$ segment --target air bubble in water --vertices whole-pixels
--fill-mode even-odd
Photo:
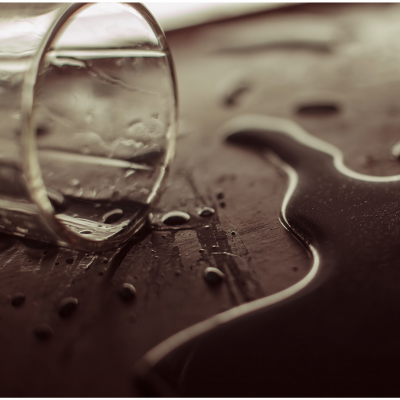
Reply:
[[[115,209],[108,212],[103,215],[103,222],[109,224],[115,223],[116,222],[120,220],[123,215],[123,210],[119,209]]]

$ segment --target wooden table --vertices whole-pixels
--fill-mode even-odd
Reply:
[[[395,4],[314,4],[295,6],[251,16],[170,32],[168,37],[176,65],[180,102],[180,129],[174,166],[165,193],[153,214],[155,219],[173,209],[191,214],[190,222],[176,227],[147,225],[133,240],[118,249],[102,254],[89,254],[3,235],[0,242],[0,395],[5,396],[108,396],[115,397],[141,395],[135,379],[135,364],[152,348],[175,333],[228,309],[279,292],[299,281],[310,270],[311,262],[304,249],[281,225],[278,218],[287,183],[286,178],[272,165],[248,152],[227,143],[218,127],[234,116],[251,113],[291,118],[312,134],[335,145],[343,151],[346,164],[356,171],[373,175],[388,175],[400,172],[399,162],[391,155],[391,148],[400,139],[400,83],[398,42],[400,7]],[[212,286],[202,277],[206,267],[218,267],[226,274],[222,285]],[[119,294],[122,283],[134,284],[137,294],[133,301],[125,301]],[[63,314],[60,302],[67,297],[77,298],[80,303]],[[212,207],[217,211],[210,217],[199,217],[201,207]]]

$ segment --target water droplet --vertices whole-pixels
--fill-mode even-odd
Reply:
[[[199,215],[202,217],[207,217],[212,216],[215,212],[215,210],[213,208],[209,207],[203,207],[203,208],[199,210]]]
[[[115,209],[108,212],[103,215],[103,222],[109,224],[115,223],[119,221],[123,215],[123,210],[119,209]]]
[[[237,232],[233,231],[232,230],[231,235],[236,235],[236,233]]]
[[[50,339],[53,334],[53,330],[49,325],[45,324],[38,324],[34,329],[33,331],[36,338],[41,341],[45,341],[49,339]]]
[[[133,300],[136,296],[136,290],[132,284],[127,283],[123,283],[120,288],[119,293],[120,297],[125,301],[128,302]]]
[[[64,318],[71,316],[72,314],[76,309],[79,303],[77,298],[71,297],[67,297],[63,299],[62,299],[59,306],[59,310],[58,311],[60,316]]]
[[[66,259],[66,263],[71,264],[75,261],[71,258],[67,258],[69,259]]]
[[[318,104],[312,104],[299,106],[297,109],[297,114],[307,116],[327,116],[337,114],[340,110],[340,108],[336,105],[332,103],[322,103]]]
[[[209,229],[211,227],[209,225],[205,225],[205,229]]]
[[[100,276],[104,275],[104,271],[101,271],[97,274]]]
[[[204,249],[199,249],[200,254],[201,253],[204,252]]]
[[[216,198],[219,199],[223,199],[224,197],[224,193],[223,189],[219,188],[218,189],[217,188],[215,192],[216,194]]]
[[[176,270],[175,273],[176,276],[180,276],[181,275],[181,271],[180,270]]]
[[[24,303],[26,298],[24,294],[22,293],[18,293],[14,295],[11,300],[11,304],[15,307],[19,307],[20,306]]]
[[[172,226],[181,225],[189,221],[190,219],[190,215],[184,212],[180,211],[172,211],[165,214],[162,219],[162,222],[167,225]]]
[[[221,208],[225,208],[226,204],[224,201],[220,202],[219,204]]]
[[[224,273],[219,270],[219,269],[212,267],[207,267],[204,272],[204,277],[207,282],[213,284],[217,284],[221,282],[224,278],[225,277]]]

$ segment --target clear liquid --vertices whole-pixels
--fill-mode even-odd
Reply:
[[[400,215],[399,211],[400,175],[382,177],[363,175],[349,169],[343,162],[343,155],[339,149],[309,134],[290,121],[260,116],[245,116],[230,125],[228,140],[265,158],[266,149],[276,155],[271,160],[289,175],[288,189],[282,203],[281,219],[286,228],[308,248],[314,259],[310,273],[294,286],[274,295],[245,304],[225,313],[222,318],[214,317],[182,332],[152,350],[150,374],[152,381],[163,382],[163,386],[155,387],[155,395],[162,395],[162,387],[168,387],[175,396],[226,397],[236,396],[307,397],[327,396],[332,397],[392,396],[399,391],[397,360],[400,356],[397,310],[400,299],[399,237]],[[190,366],[182,379],[182,366],[190,355]]]
[[[126,228],[147,206],[147,200],[155,184],[165,157],[168,131],[170,127],[170,112],[173,102],[168,65],[165,53],[153,50],[103,49],[72,51],[68,50],[52,51],[46,55],[47,71],[42,82],[42,88],[36,103],[36,121],[39,159],[45,184],[50,193],[58,193],[66,199],[62,212],[57,213],[57,218],[71,229],[88,237],[102,239],[115,235]],[[120,209],[120,218],[110,218],[106,215]]]

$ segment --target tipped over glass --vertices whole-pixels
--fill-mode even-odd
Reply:
[[[101,251],[114,247],[130,238],[143,224],[162,191],[174,154],[177,126],[177,96],[173,64],[164,33],[154,18],[142,4],[100,3],[78,4],[0,3],[0,231],[15,235],[89,251]]]

